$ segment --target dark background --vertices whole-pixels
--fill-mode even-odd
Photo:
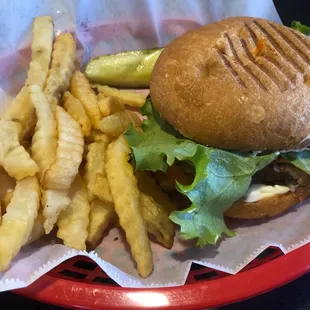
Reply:
[[[310,274],[308,274],[284,286],[262,295],[239,303],[218,308],[216,310],[246,310],[244,309],[259,310],[310,310]],[[273,0],[276,6],[283,23],[288,26],[295,20],[310,26],[310,0]],[[21,309],[22,307],[26,309],[51,310],[61,309],[62,308],[43,304],[23,298],[7,291],[6,293],[0,293],[0,310],[17,309]],[[247,0],[250,1],[260,1],[258,0]],[[233,0],[225,0],[229,2]]]

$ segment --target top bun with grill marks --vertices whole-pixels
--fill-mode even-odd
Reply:
[[[154,68],[151,79],[150,88],[153,105],[162,117],[170,123],[185,136],[202,144],[218,148],[244,151],[293,149],[307,146],[310,138],[310,39],[302,34],[284,26],[262,19],[246,17],[238,17],[223,20],[184,34],[170,43],[161,54]]]

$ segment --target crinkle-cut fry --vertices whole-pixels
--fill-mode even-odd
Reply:
[[[45,232],[43,224],[44,224],[44,220],[45,220],[42,214],[39,213],[36,219],[35,219],[33,228],[31,233],[27,241],[24,245],[25,246],[30,244],[34,242],[40,238],[41,236],[45,235]]]
[[[93,128],[99,129],[99,121],[101,120],[102,116],[97,103],[97,99],[95,94],[87,78],[79,71],[74,71],[71,81],[71,91],[72,95],[80,101],[84,107],[88,115],[92,122]]]
[[[124,111],[117,112],[111,115],[104,118],[100,121],[99,126],[100,130],[104,133],[111,136],[117,137],[124,133],[128,128],[128,127],[131,123],[136,128],[140,126],[142,121],[138,113],[133,111],[124,110]]]
[[[42,198],[41,202],[43,207],[43,211],[42,213],[45,220],[44,221],[43,226],[46,234],[49,234],[52,230],[57,221],[62,210],[68,207],[70,203],[70,199],[68,196],[69,190],[55,190],[49,189],[42,192]]]
[[[93,249],[97,246],[104,233],[111,223],[116,219],[116,215],[113,204],[109,203],[105,203],[98,199],[92,202],[90,211],[89,216],[88,235],[86,243],[88,248]]]
[[[13,191],[16,185],[16,180],[8,175],[8,174],[4,169],[4,168],[0,166],[0,199],[4,199],[4,198],[7,193],[8,192]]]
[[[109,203],[113,203],[113,201],[110,190],[108,182],[106,176],[100,173],[96,173],[90,180],[87,187],[90,193],[92,194],[104,202]]]
[[[46,81],[47,76],[46,72],[44,72],[40,65],[37,62],[31,61],[29,67],[30,65],[29,70],[27,74],[27,79],[25,84],[28,88],[31,85],[39,85],[42,89]]]
[[[107,86],[96,84],[92,86],[96,88],[97,88],[99,92],[108,97],[113,97],[117,99],[118,99],[119,103],[124,105],[126,104],[133,107],[142,107],[144,104],[146,100],[146,96],[142,94],[136,93],[131,92],[126,90],[121,90]]]
[[[90,191],[88,186],[91,180],[91,179],[95,177],[96,173],[105,174],[105,156],[107,148],[107,143],[103,142],[104,141],[100,141],[98,142],[94,142],[88,145],[88,152],[86,157],[86,161],[84,179],[88,190],[89,200],[92,201],[95,199],[94,194]]]
[[[8,108],[4,113],[2,119],[7,120],[18,120],[22,126],[21,139],[30,137],[32,135],[37,121],[35,113],[34,108],[30,99],[29,93],[29,89],[28,85],[35,84],[42,86],[46,79],[46,74],[43,72],[38,64],[34,62],[30,62],[30,68],[28,72],[28,77],[26,81],[26,85],[21,90]]]
[[[89,222],[89,216],[90,206],[88,200],[88,196],[86,188],[84,183],[81,177],[78,175],[73,183],[69,193],[71,200],[70,205],[64,210],[61,213],[57,223],[58,227],[57,237],[63,240],[65,245],[78,250],[86,250],[86,241],[88,234],[87,230]]]
[[[168,195],[163,191],[157,183],[155,178],[153,177],[149,171],[136,171],[135,174],[137,178],[138,182],[139,189],[144,193],[150,196],[167,211],[168,215],[169,214],[177,209],[174,203],[170,200]]]
[[[169,192],[174,192],[176,188],[176,184],[177,180],[180,184],[188,185],[193,183],[194,178],[194,174],[188,173],[186,171],[183,165],[175,164],[171,165],[173,166],[169,166],[166,172],[160,171],[159,170],[155,172],[155,177],[160,187],[161,188],[166,192],[171,193]]]
[[[91,121],[88,115],[80,101],[73,96],[68,90],[63,96],[64,106],[65,110],[79,123],[85,136],[89,136],[91,129],[92,126]]]
[[[86,142],[89,143],[102,141],[108,144],[113,140],[113,137],[111,137],[103,133],[102,131],[98,130],[92,129],[89,135],[90,136],[85,137]]]
[[[175,224],[169,219],[169,215],[167,211],[164,207],[156,202],[152,197],[145,194],[141,191],[140,197],[141,209],[141,213],[147,227],[147,231],[154,236],[159,243],[163,244],[166,248],[171,248],[173,244],[175,233]]]
[[[30,101],[29,95],[29,91],[28,87],[24,86],[17,95],[13,101],[5,111],[2,117],[2,120],[12,121],[12,120],[20,122],[21,128],[22,126],[21,131],[28,127],[28,123],[31,123],[34,116],[35,116],[34,109]],[[26,132],[31,131],[31,128],[27,128]],[[23,139],[22,135],[20,135],[21,137],[19,138]]]
[[[11,261],[19,251],[22,246],[26,243],[34,226],[34,222],[37,216],[40,203],[40,190],[37,178],[35,177],[28,177],[17,182],[14,192],[13,198],[7,208],[6,214],[2,217],[2,224],[0,228],[0,271],[6,270],[9,266]]]
[[[51,60],[52,47],[53,41],[53,20],[51,16],[39,16],[34,19],[33,26],[33,36],[31,48],[32,50],[32,61],[38,63],[42,70],[45,74],[45,78],[46,78]],[[37,82],[33,84],[38,84]],[[43,87],[43,83],[41,86]]]
[[[4,120],[0,120],[0,164],[7,172],[10,176],[20,180],[28,176],[33,176],[40,170],[35,162],[26,151],[19,143],[19,137],[21,130],[21,125],[17,122],[10,121]]]
[[[118,98],[111,97],[107,97],[101,96],[102,97],[98,99],[98,104],[100,111],[104,118],[105,117],[106,117],[117,112],[123,111],[125,109],[123,104],[119,103],[120,102],[116,99]]]
[[[56,155],[57,143],[57,134],[56,121],[53,114],[52,109],[45,97],[41,89],[38,85],[32,85],[30,88],[30,97],[33,104],[35,108],[37,117],[37,122],[34,135],[33,134],[31,151],[33,159],[35,160],[39,167],[39,179],[42,180],[47,169],[54,163]]]
[[[62,190],[69,189],[76,176],[83,157],[84,147],[84,143],[83,134],[80,126],[61,106],[56,106],[55,114],[58,132],[58,138],[55,162],[50,167],[46,172],[42,183],[44,188]]]
[[[23,146],[24,147],[26,151],[30,153],[31,150],[32,138],[30,139],[24,139],[20,142],[21,146]]]
[[[14,191],[15,190],[11,189],[7,191],[4,196],[2,200],[2,204],[1,206],[3,211],[7,211],[6,210],[6,209],[9,204],[10,203],[14,193]],[[4,215],[5,212],[3,212]]]
[[[53,45],[52,60],[51,65],[46,82],[44,90],[44,94],[46,98],[48,103],[54,106],[58,104],[60,99],[61,93],[68,89],[70,82],[71,77],[74,70],[75,64],[74,64],[76,57],[76,45],[74,39],[70,33],[62,33],[57,36]]]
[[[20,137],[21,140],[32,138],[33,134],[34,134],[35,128],[37,121],[37,119],[34,108],[33,110],[32,108],[31,114],[29,116],[28,120],[23,127]],[[30,101],[30,96],[29,98],[29,103]]]
[[[34,19],[32,35],[33,34],[31,50],[32,52],[31,60],[25,85],[21,90],[3,115],[2,119],[9,120],[19,120],[22,126],[22,136],[26,136],[31,133],[35,125],[35,118],[34,107],[30,101],[28,88],[27,86],[31,84],[36,84],[43,87],[45,83],[50,63],[53,40],[53,21],[51,16],[39,16]]]
[[[130,148],[124,136],[120,136],[117,140],[111,143],[108,147],[107,153],[106,170],[107,177],[113,199],[116,212],[120,221],[120,225],[125,232],[127,241],[131,249],[132,255],[137,264],[137,268],[140,275],[143,277],[149,276],[153,268],[153,262],[152,253],[145,223],[142,217],[140,209],[140,193],[137,185],[137,181],[133,172],[133,168],[128,161],[129,160]]]

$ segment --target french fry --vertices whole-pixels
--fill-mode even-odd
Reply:
[[[78,174],[71,188],[69,194],[71,198],[71,202],[69,206],[61,212],[60,216],[57,223],[58,227],[57,237],[63,240],[65,245],[78,250],[86,250],[86,241],[88,234],[87,230],[89,222],[89,218],[90,204],[89,206],[87,191],[84,183],[81,177]]]
[[[100,173],[96,173],[90,180],[88,184],[88,188],[89,192],[101,200],[106,203],[113,203],[113,201],[107,179],[104,175]]]
[[[146,100],[146,96],[141,94],[135,93],[125,90],[118,90],[118,89],[107,86],[106,86],[95,84],[94,87],[98,89],[99,92],[108,97],[113,97],[118,99],[119,103],[124,105],[126,104],[133,107],[142,107],[144,104]]]
[[[46,98],[48,103],[54,106],[59,103],[61,93],[66,90],[69,86],[71,77],[74,70],[75,64],[74,64],[76,57],[76,45],[74,39],[70,33],[62,33],[56,37],[53,47],[51,67],[49,71],[46,83],[44,90],[44,94]]]
[[[41,202],[43,207],[43,213],[44,221],[43,226],[46,234],[49,234],[52,230],[57,221],[62,210],[64,210],[70,203],[70,199],[68,195],[69,190],[55,190],[49,189],[42,192],[42,198]]]
[[[3,120],[18,120],[22,127],[21,138],[32,132],[35,125],[35,117],[34,108],[29,97],[29,91],[27,85],[36,84],[43,87],[45,83],[50,62],[53,39],[53,19],[49,16],[40,16],[35,18],[33,23],[32,54],[32,58],[27,76],[28,76],[24,86],[13,101],[2,117]]]
[[[24,146],[24,148],[29,154],[31,151],[31,146],[32,142],[31,139],[23,139],[20,143],[23,148]]]
[[[95,199],[94,195],[90,190],[89,185],[90,181],[94,178],[97,173],[102,174],[104,177],[105,173],[105,154],[107,149],[107,145],[105,142],[99,141],[101,142],[95,142],[88,145],[88,153],[86,157],[85,173],[84,178],[88,191],[88,193],[90,201],[92,201]]]
[[[150,172],[146,171],[136,171],[135,174],[138,180],[138,185],[140,190],[147,195],[152,197],[159,205],[163,207],[165,211],[169,214],[174,211],[176,210],[176,206],[171,201],[166,193],[158,186],[156,181],[152,176]]]
[[[141,206],[141,212],[146,224],[148,232],[153,235],[154,235],[158,242],[162,243],[166,248],[171,248],[173,244],[175,232],[175,226],[169,218],[169,214],[177,208],[170,200],[168,195],[162,191],[160,187],[157,184],[155,179],[151,176],[150,172],[144,171],[136,171],[135,175],[136,175],[138,182],[139,189],[141,190],[140,200]]]
[[[158,242],[162,243],[166,248],[171,248],[173,244],[175,232],[175,226],[173,222],[169,219],[169,215],[163,206],[157,203],[152,197],[145,194],[141,191],[140,197],[141,209],[141,213],[147,227],[147,231],[151,234],[156,238]]]
[[[47,101],[41,89],[38,85],[32,85],[30,88],[30,97],[36,111],[37,119],[38,120],[36,125],[35,132],[32,139],[32,145],[31,150],[33,158],[39,167],[39,180],[42,181],[47,168],[48,170],[55,160],[56,155],[57,143],[57,136],[56,121],[55,121],[51,106]]]
[[[85,76],[80,71],[76,71],[73,75],[71,81],[71,91],[72,95],[80,101],[84,107],[91,121],[94,128],[99,129],[99,122],[102,117],[97,103],[97,99],[95,94],[89,82]]]
[[[11,121],[4,120],[0,120],[0,164],[7,172],[10,176],[20,180],[28,176],[33,176],[40,170],[35,162],[26,151],[19,143],[19,136],[21,132],[21,127],[20,123]]]
[[[26,83],[26,87],[28,87],[31,85],[38,85],[42,88],[46,80],[47,75],[46,74],[41,67],[37,62],[31,61],[30,63],[30,67],[28,73]]]
[[[53,36],[53,20],[51,16],[40,16],[35,18],[33,24],[33,36],[31,49],[32,51],[32,60],[30,63],[30,67],[25,85],[29,85],[36,84],[43,88],[46,82],[47,75],[51,59]],[[35,112],[28,96],[28,95],[16,103],[16,114],[22,115],[21,122],[23,126],[22,131],[22,137],[28,137],[32,135],[36,124],[36,117]],[[27,113],[22,114],[22,110]]]
[[[45,220],[42,214],[38,214],[37,218],[35,219],[33,228],[31,233],[27,241],[24,245],[25,246],[30,244],[34,242],[44,235],[45,233],[44,227],[43,225]]]
[[[97,246],[105,231],[116,217],[116,213],[115,213],[113,204],[107,203],[102,202],[102,201],[98,199],[92,202],[90,211],[89,216],[88,234],[87,241],[87,245],[90,249],[94,249]]]
[[[81,163],[84,150],[84,143],[82,130],[77,122],[60,106],[56,106],[56,119],[58,130],[58,141],[55,161],[46,172],[42,184],[43,184],[43,188],[63,190],[69,189],[77,174]]]
[[[21,125],[21,131],[26,125],[28,120],[32,113],[34,114],[34,109],[30,101],[29,100],[29,92],[28,87],[24,86],[13,101],[5,111],[2,117],[2,120],[6,120],[9,121],[14,120],[18,121]]]
[[[119,103],[119,102],[116,98],[112,97],[107,97],[101,96],[98,100],[98,104],[100,111],[104,118],[114,113],[122,111],[125,109],[123,104]]]
[[[1,206],[3,211],[2,213],[3,215],[6,211],[6,209],[9,204],[10,203],[14,193],[14,190],[8,190],[5,194],[2,201],[2,205]]]
[[[182,184],[187,185],[191,184],[193,182],[194,178],[194,174],[186,173],[185,168],[180,165],[173,164],[173,165],[168,167],[167,171],[165,173],[161,171],[156,171],[155,176],[161,188],[166,192],[171,192],[175,191],[176,187],[176,181],[177,181]]]
[[[113,138],[103,133],[102,131],[98,130],[92,129],[89,136],[85,137],[86,142],[89,143],[95,142],[99,142],[101,141],[107,143],[105,144],[109,144],[113,139]]]
[[[89,136],[91,129],[91,125],[92,127],[91,121],[86,112],[83,106],[78,99],[75,98],[71,93],[67,91],[63,96],[64,106],[65,109],[72,117],[74,119],[79,123],[82,129],[84,136]]]
[[[106,134],[114,137],[118,137],[119,136],[127,130],[129,125],[132,123],[134,127],[139,127],[141,124],[141,119],[138,114],[138,113],[132,111],[124,110],[125,111],[118,112],[102,119],[99,124],[99,127],[102,132]]]
[[[4,169],[4,168],[0,166],[0,199],[4,199],[4,198],[7,193],[8,192],[13,191],[16,185],[16,180],[8,175],[8,174]]]
[[[40,203],[40,190],[37,178],[35,177],[27,177],[22,180],[17,182],[12,199],[7,208],[6,214],[2,217],[2,224],[0,228],[0,271],[6,270],[9,266],[11,261],[19,251],[20,249],[27,241],[33,228],[35,219],[36,219]]]
[[[45,79],[48,73],[49,67],[51,60],[52,47],[53,41],[53,20],[51,16],[39,16],[34,19],[33,26],[33,36],[31,50],[32,48],[32,62],[37,63],[45,75]],[[29,81],[29,84],[38,84],[43,88],[45,80],[42,84],[34,81]]]
[[[88,144],[84,144],[83,159],[83,161],[86,161],[87,160],[88,148]]]
[[[116,212],[120,221],[120,225],[125,232],[127,241],[131,249],[132,255],[137,264],[138,273],[143,277],[147,277],[152,272],[153,266],[153,261],[149,238],[148,237],[145,223],[142,217],[140,209],[140,193],[137,185],[137,181],[134,175],[132,166],[128,162],[129,159],[130,149],[124,136],[120,136],[117,140],[111,143],[108,147],[107,154],[106,171],[107,177],[114,203]]]

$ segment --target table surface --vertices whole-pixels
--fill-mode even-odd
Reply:
[[[245,301],[230,305],[217,308],[215,310],[241,310],[245,309],[258,310],[293,310],[310,310],[310,273],[286,285],[272,291]],[[310,25],[310,0],[274,0],[275,5],[284,24],[289,26],[292,20],[296,20],[308,25]],[[44,304],[21,297],[9,292],[0,293],[0,308],[1,310],[26,308],[25,309],[49,310],[64,309],[62,308]]]

